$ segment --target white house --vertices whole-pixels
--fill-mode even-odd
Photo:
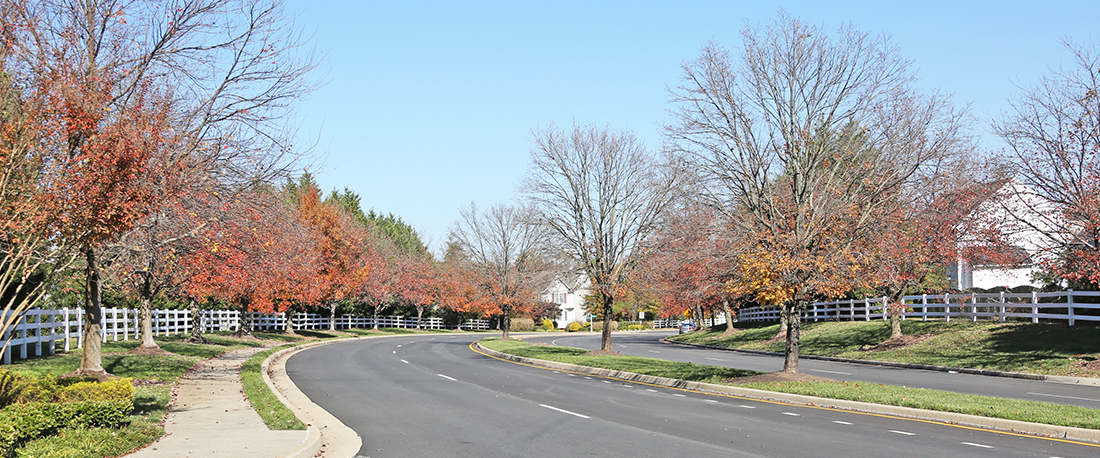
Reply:
[[[995,225],[1010,244],[1027,256],[1028,261],[1022,266],[1014,267],[991,265],[973,265],[960,258],[948,273],[953,287],[958,289],[1006,287],[1010,288],[1025,285],[1041,287],[1033,278],[1038,269],[1037,264],[1055,254],[1058,235],[1065,231],[1066,225],[1061,212],[1051,203],[1017,180],[1013,179],[1003,183],[990,199],[980,205],[972,216],[981,224]]]
[[[577,321],[587,323],[584,307],[584,298],[590,294],[590,282],[587,276],[580,274],[569,274],[556,277],[547,288],[543,290],[542,297],[545,302],[556,304],[559,309],[559,315],[555,320],[559,328],[565,328],[569,323]]]

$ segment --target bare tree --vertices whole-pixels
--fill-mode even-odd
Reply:
[[[1015,187],[1013,205],[1004,207],[1021,229],[1041,235],[1036,251],[1056,254],[1046,261],[1046,268],[1060,279],[1096,285],[1100,281],[1100,207],[1100,81],[1100,53],[1095,42],[1084,45],[1065,42],[1077,61],[1072,69],[1053,72],[1034,87],[1025,89],[1012,103],[1012,109],[1002,115],[993,125],[994,132],[1007,143],[1015,176],[1024,186]]]
[[[741,34],[745,45],[738,61],[714,42],[705,46],[699,59],[684,63],[682,83],[671,91],[677,123],[666,128],[668,144],[700,176],[699,197],[719,210],[746,235],[738,245],[735,288],[765,304],[781,306],[786,319],[786,372],[798,371],[800,311],[816,295],[836,295],[860,284],[863,265],[857,242],[871,236],[909,196],[908,191],[934,175],[943,161],[969,144],[961,134],[967,117],[953,108],[944,94],[923,95],[910,87],[915,75],[887,37],[876,38],[845,25],[834,34],[783,15],[763,30],[747,24]]]
[[[535,132],[535,145],[531,152],[531,166],[524,184],[524,192],[537,207],[561,246],[580,271],[587,275],[602,301],[603,325],[601,351],[612,352],[610,326],[615,298],[623,295],[628,273],[635,261],[638,244],[654,229],[662,210],[668,205],[678,185],[678,178],[630,132],[590,126],[575,126],[568,132],[559,131],[552,127]]]
[[[531,207],[510,205],[499,203],[486,210],[480,210],[472,202],[469,207],[462,209],[459,220],[454,224],[450,234],[451,241],[465,254],[465,260],[476,274],[478,286],[488,300],[498,305],[503,313],[502,337],[509,339],[511,312],[537,301],[538,288],[545,285],[539,282],[546,279],[543,273],[547,271],[546,252],[547,232]]]

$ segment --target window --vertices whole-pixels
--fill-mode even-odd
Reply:
[[[554,293],[554,297],[553,302],[561,304],[566,302],[566,293]]]

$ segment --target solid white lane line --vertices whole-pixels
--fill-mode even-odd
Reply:
[[[726,360],[718,358],[707,357],[703,358],[706,360],[719,361],[726,361]]]
[[[980,444],[968,442],[961,442],[962,444],[977,447],[991,449],[995,448],[994,447],[989,445]]]
[[[916,435],[916,433],[907,432],[903,431],[893,430],[889,430],[889,432],[910,436]]]
[[[845,425],[853,425],[853,423],[844,421],[834,420],[833,423]]]
[[[457,379],[441,374],[436,374],[440,377],[453,381],[457,381]]]
[[[1086,398],[1070,396],[1042,393],[1032,392],[1028,392],[1027,394],[1039,396],[1043,396],[1061,398],[1079,400],[1089,401],[1096,402],[1100,402],[1100,399]]]
[[[853,374],[847,372],[833,371],[828,370],[812,369],[807,369],[810,371],[824,373],[836,374],[841,375],[851,375]]]
[[[584,415],[566,410],[551,406],[544,404],[538,404],[541,406],[553,410],[586,419],[591,417]]]
[[[801,416],[800,414],[789,412],[782,412],[782,414],[790,416]]]
[[[400,360],[400,361],[406,364],[409,364],[409,362],[403,359]]]

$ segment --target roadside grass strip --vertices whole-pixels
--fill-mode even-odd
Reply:
[[[906,336],[931,336],[919,343],[891,350],[873,351],[867,350],[889,339],[890,330],[888,322],[876,321],[807,322],[802,325],[800,348],[801,354],[868,360],[1018,372],[1045,375],[1089,377],[1100,377],[1100,336],[1095,327],[1045,323],[1003,323],[987,321],[929,321],[907,320],[900,323]],[[737,332],[725,337],[719,337],[725,330],[725,325],[719,325],[710,330],[668,337],[672,341],[741,349],[784,352],[785,341],[772,341],[778,330],[778,324],[762,323],[736,323]]]
[[[506,341],[493,338],[482,340],[482,345],[497,351],[525,357],[629,372],[698,382],[717,383],[726,379],[761,374],[761,372],[663,360],[651,358],[628,356],[580,356],[589,351],[584,349],[558,346],[535,345],[519,341]]]
[[[272,430],[306,430],[306,425],[297,418],[290,409],[281,402],[264,381],[262,375],[262,363],[270,355],[278,351],[298,345],[299,344],[287,344],[260,352],[250,357],[241,367],[241,377],[244,391],[253,408],[260,416],[267,427]]]
[[[567,347],[536,345],[518,341],[505,341],[486,339],[481,342],[483,346],[494,350],[519,356],[684,380],[712,383],[786,393],[957,413],[1053,425],[1093,429],[1100,429],[1100,409],[1055,404],[1051,403],[962,394],[943,391],[859,382],[788,382],[739,384],[732,381],[738,377],[760,374],[759,372],[627,356],[608,356],[580,357],[589,350]]]

